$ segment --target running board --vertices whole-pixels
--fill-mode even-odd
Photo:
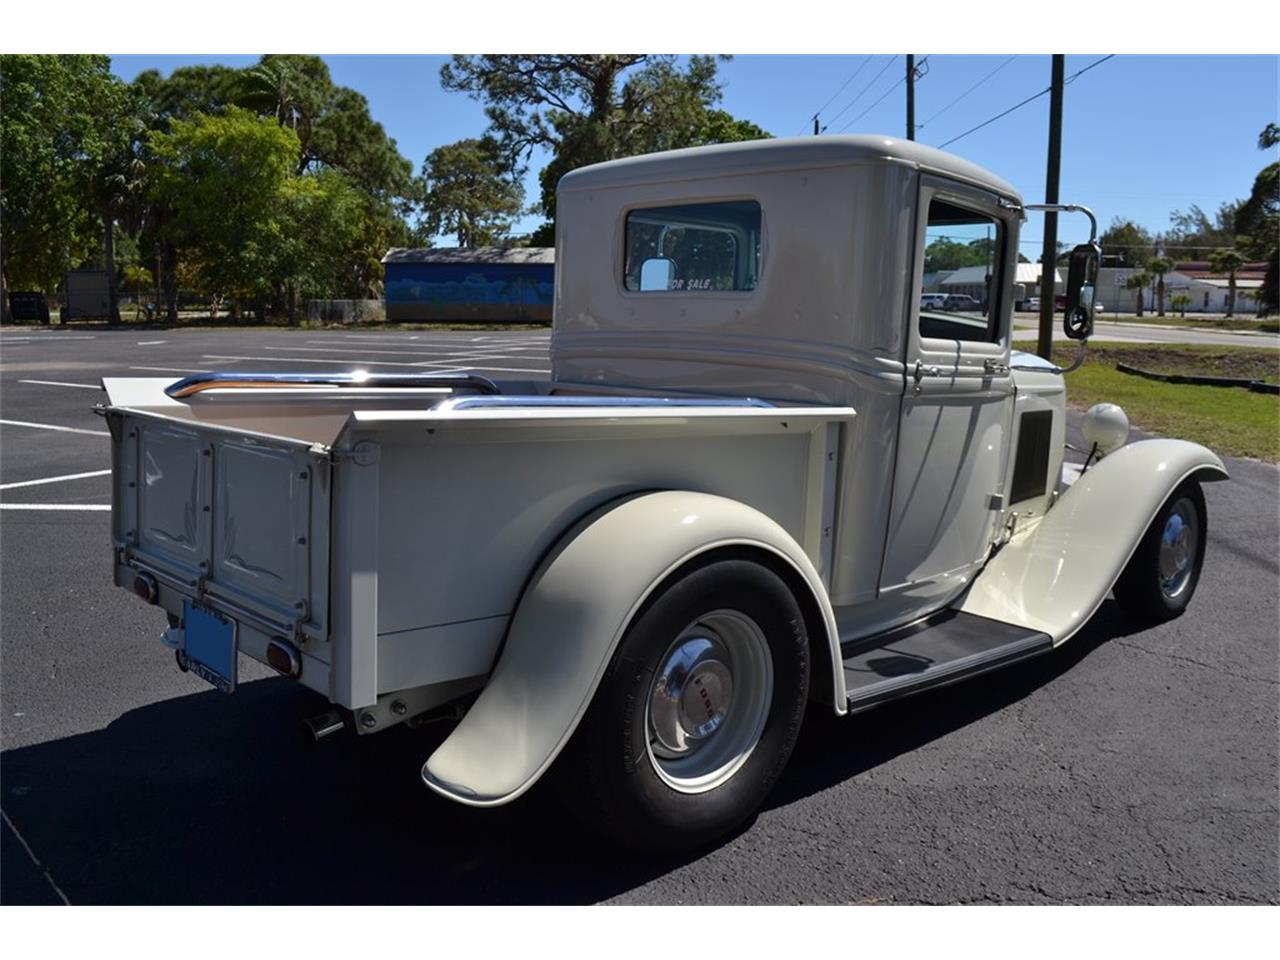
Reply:
[[[944,614],[891,632],[842,644],[842,651],[849,712],[859,712],[900,697],[947,685],[1050,650],[1053,644],[1051,636],[1001,621],[948,609]]]

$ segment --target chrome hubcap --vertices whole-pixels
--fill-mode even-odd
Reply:
[[[646,707],[648,752],[655,771],[671,788],[688,793],[706,792],[729,779],[746,760],[761,737],[772,693],[772,663],[764,634],[752,619],[736,611],[717,611],[700,618],[683,630],[661,659]]]
[[[1184,590],[1190,579],[1198,549],[1198,529],[1195,508],[1188,499],[1182,498],[1173,507],[1167,519],[1162,533],[1158,557],[1159,576],[1162,593],[1172,600]]]

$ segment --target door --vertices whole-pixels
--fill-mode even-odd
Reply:
[[[881,595],[897,594],[918,600],[922,610],[942,605],[962,589],[985,560],[1003,507],[1003,482],[1013,390],[1009,367],[1010,324],[1018,224],[992,193],[927,176],[921,184],[913,294],[905,350],[906,371],[888,536],[881,578]],[[925,287],[947,295],[922,307],[920,298]]]

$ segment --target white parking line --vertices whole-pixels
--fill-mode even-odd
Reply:
[[[69,427],[57,425],[0,419],[0,425],[18,426],[64,432],[102,436],[110,436],[109,432]]]
[[[12,503],[0,503],[0,510],[57,511],[61,510],[74,511],[96,511],[108,512],[112,507],[108,504],[56,504],[40,503],[36,504]]]
[[[99,385],[93,384],[53,381],[49,381],[26,379],[19,379],[19,383],[68,387],[99,390],[102,388]]]
[[[138,345],[142,346],[147,345],[153,345],[162,344],[168,342],[165,340],[150,340],[148,341],[139,341]]]
[[[107,475],[111,473],[110,469],[102,470],[23,481],[0,484],[0,490],[4,490],[22,487],[33,486]]]
[[[32,342],[36,341],[47,342],[61,342],[77,340],[94,340],[97,336],[50,334],[46,335],[27,337],[6,337],[0,338],[0,344],[16,342]]]

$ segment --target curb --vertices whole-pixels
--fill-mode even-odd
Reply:
[[[1147,371],[1118,361],[1114,366],[1118,371],[1148,379],[1168,383],[1202,385],[1222,387],[1237,387],[1247,389],[1252,392],[1272,394],[1280,394],[1280,384],[1273,384],[1257,379],[1175,374],[1163,374]]]

